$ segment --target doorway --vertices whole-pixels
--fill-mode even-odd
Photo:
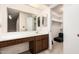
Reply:
[[[7,13],[8,23],[8,32],[16,32],[17,30],[17,26],[19,19],[19,12],[16,10],[8,8],[7,10],[8,14]]]
[[[63,5],[61,4],[59,4],[53,8],[51,8],[51,28],[52,42],[52,53],[54,53],[58,54],[63,53]]]

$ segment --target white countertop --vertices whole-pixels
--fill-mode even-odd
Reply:
[[[35,32],[31,31],[33,32],[18,32],[8,33],[0,36],[0,41],[12,40],[20,38],[30,37],[35,36],[47,34],[49,33],[37,33],[34,31]]]

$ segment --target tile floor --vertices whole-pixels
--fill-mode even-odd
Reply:
[[[52,49],[50,50],[46,50],[42,52],[38,53],[39,54],[63,54],[63,43],[61,42],[62,43],[56,42],[54,40],[54,44],[52,45]],[[27,52],[20,53],[23,54],[31,54],[30,51],[25,51]]]
[[[47,50],[40,53],[38,54],[63,54],[63,43],[55,42],[54,43],[51,50]]]

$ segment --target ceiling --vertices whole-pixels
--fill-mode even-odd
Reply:
[[[54,5],[55,4],[28,4],[28,5],[34,8],[41,9],[42,10],[46,8]],[[63,5],[61,4],[60,4],[56,5],[56,6],[52,8],[52,11],[60,15],[64,14],[63,13]],[[12,15],[12,17],[18,16],[19,12],[19,11],[12,9],[8,8],[8,14],[11,15]],[[26,5],[27,5],[27,4],[26,4]]]
[[[38,9],[43,10],[51,6],[52,5],[54,4],[25,4],[28,5],[34,8]]]
[[[52,8],[52,11],[57,13],[58,14],[63,14],[63,5],[61,4],[57,5],[56,7]]]
[[[62,20],[63,19],[62,15],[63,17],[63,5],[61,4],[59,4],[50,10],[52,10],[52,13],[53,19],[57,19]]]
[[[54,4],[43,4],[49,7]]]
[[[55,13],[62,14],[63,12],[63,5],[61,4],[27,4],[30,6],[37,9],[42,10],[43,10],[49,7],[51,8],[52,6],[52,11],[57,12]]]

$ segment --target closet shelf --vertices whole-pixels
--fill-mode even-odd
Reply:
[[[52,19],[53,22],[63,23],[63,21],[62,20]]]

